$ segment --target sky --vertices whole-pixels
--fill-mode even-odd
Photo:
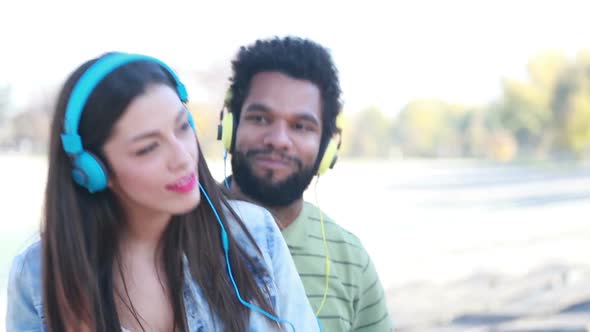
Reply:
[[[221,73],[229,73],[230,60],[241,45],[249,44],[259,38],[290,35],[311,38],[329,49],[339,70],[346,111],[356,111],[375,105],[389,115],[394,115],[411,100],[419,98],[437,98],[456,103],[481,104],[494,100],[499,94],[503,77],[525,78],[527,60],[540,51],[557,50],[574,57],[579,50],[590,48],[590,25],[587,18],[590,1],[538,1],[524,0],[502,1],[419,0],[403,1],[295,1],[183,1],[177,0],[155,1],[118,0],[86,1],[55,0],[51,1],[0,0],[0,84],[10,84],[13,88],[15,105],[23,105],[39,90],[60,84],[73,69],[86,60],[111,50],[145,53],[159,58],[173,67],[188,86],[191,97],[221,104],[224,91],[209,91],[195,84],[187,73],[206,72],[212,68],[219,68]]]

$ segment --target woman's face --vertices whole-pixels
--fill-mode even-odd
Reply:
[[[195,134],[188,121],[188,111],[172,88],[163,84],[155,84],[148,87],[145,93],[133,99],[119,120],[115,123],[111,137],[106,142],[103,149],[112,171],[109,178],[109,186],[121,202],[123,207],[128,215],[143,215],[151,213],[179,214],[187,212],[196,207],[200,201],[200,193],[198,183],[198,148]]]

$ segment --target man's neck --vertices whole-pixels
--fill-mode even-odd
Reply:
[[[298,217],[302,210],[303,204],[303,198],[296,200],[290,204],[286,206],[278,207],[271,207],[264,204],[255,200],[243,193],[241,189],[232,177],[230,184],[231,192],[236,195],[237,198],[252,202],[261,206],[265,208],[270,211],[278,225],[281,230],[287,228]]]

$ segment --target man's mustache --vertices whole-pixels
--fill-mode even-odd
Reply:
[[[286,153],[278,151],[272,148],[267,148],[265,149],[254,149],[247,151],[245,155],[247,159],[260,155],[273,155],[278,156],[281,160],[296,164],[300,170],[303,166],[303,162],[298,158],[294,156],[287,155]]]

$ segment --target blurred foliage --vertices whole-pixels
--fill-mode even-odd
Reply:
[[[450,158],[482,158],[503,161],[518,159],[582,159],[590,157],[590,50],[580,52],[576,58],[570,60],[563,54],[552,51],[538,54],[529,60],[526,80],[506,79],[502,81],[502,93],[499,99],[489,104],[476,106],[454,105],[438,100],[416,100],[409,102],[392,121],[390,134],[392,138],[389,142],[407,157]],[[354,151],[347,151],[351,157],[362,157],[367,155]],[[362,135],[357,135],[350,140],[368,140]],[[382,154],[386,158],[392,155]]]
[[[341,150],[344,155],[362,156],[370,158],[374,158],[386,154],[391,146],[391,123],[378,108],[373,107],[364,110],[347,118],[343,125],[342,144]],[[364,135],[364,133],[371,133],[371,135]]]
[[[575,59],[569,59],[563,54],[552,51],[541,53],[531,58],[527,66],[527,76],[525,80],[506,79],[502,81],[502,95],[489,105],[467,105],[451,104],[442,100],[422,99],[410,101],[393,119],[386,119],[375,107],[349,115],[355,125],[344,133],[348,148],[343,150],[344,155],[350,157],[377,157],[388,158],[400,156],[426,158],[474,158],[507,161],[518,159],[581,159],[590,157],[590,50],[580,52]],[[383,128],[387,128],[388,137],[383,137]]]
[[[210,157],[217,158],[222,156],[223,152],[222,144],[217,139],[217,133],[218,129],[217,127],[219,120],[219,112],[211,105],[205,104],[203,103],[191,102],[187,105],[189,110],[193,116],[200,146],[205,156]]]

